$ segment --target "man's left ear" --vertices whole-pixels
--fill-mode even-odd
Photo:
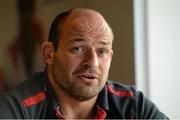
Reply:
[[[46,41],[41,45],[43,46],[41,46],[44,59],[47,64],[52,64],[54,60],[54,47],[52,43],[47,41]]]
[[[110,57],[112,61],[113,54],[113,50],[111,50]]]

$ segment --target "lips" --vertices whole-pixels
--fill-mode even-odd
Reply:
[[[78,75],[77,77],[82,79],[86,79],[93,80],[98,78],[97,75],[87,74],[80,74],[82,75]]]

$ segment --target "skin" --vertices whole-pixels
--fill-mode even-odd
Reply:
[[[68,118],[92,118],[93,114],[94,114],[93,110],[99,93],[102,89],[108,77],[108,75],[113,53],[112,48],[113,35],[111,30],[106,22],[102,16],[98,12],[88,9],[75,9],[69,17],[63,26],[62,31],[62,36],[59,43],[57,51],[54,51],[53,45],[47,41],[42,45],[43,49],[44,57],[48,67],[48,76],[51,83],[55,91],[61,106],[61,110],[64,116]]]

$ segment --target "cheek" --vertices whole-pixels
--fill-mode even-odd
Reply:
[[[109,72],[109,67],[110,69],[109,65],[104,65],[102,69],[103,69],[103,73],[105,78],[107,79]]]
[[[60,56],[57,60],[59,63],[59,68],[60,66],[64,74],[68,74],[68,75],[72,74],[75,69],[76,69],[79,64],[78,59],[67,55],[63,55],[60,59]]]
[[[102,65],[101,63],[101,68],[104,73],[107,74],[109,72],[111,61],[109,60],[105,60],[101,61]]]

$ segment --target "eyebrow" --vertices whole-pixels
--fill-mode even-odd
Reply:
[[[83,38],[80,38],[74,39],[70,41],[71,43],[78,42],[82,42],[89,41],[87,40],[82,37]],[[98,44],[105,45],[111,45],[111,42],[109,41],[98,41]]]
[[[106,45],[111,45],[111,42],[109,41],[98,41],[99,44]]]

